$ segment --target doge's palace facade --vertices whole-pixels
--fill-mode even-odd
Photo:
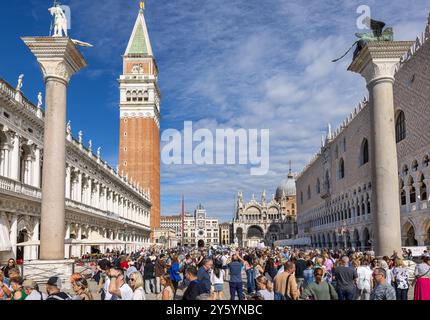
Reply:
[[[67,129],[66,154],[66,218],[65,231],[66,239],[75,239],[81,245],[66,245],[66,258],[83,254],[95,249],[103,251],[107,249],[136,250],[149,244],[150,234],[150,214],[151,204],[150,193],[117,172],[101,159],[100,148],[93,152],[92,142],[84,146],[81,131],[78,139],[72,138],[70,122]],[[42,186],[44,116],[40,101],[36,107],[21,92],[22,82],[16,89],[0,78],[0,251],[0,262],[12,257],[23,258],[27,260],[38,260],[38,246],[17,247],[17,243],[32,242],[36,243],[39,239]],[[91,248],[92,243],[97,244]]]
[[[363,250],[375,247],[375,221],[372,210],[372,194],[371,161],[375,150],[371,143],[371,112],[372,104],[366,98],[334,132],[329,127],[319,152],[297,177],[299,237],[308,237],[314,247],[321,247],[335,248],[352,247]],[[398,167],[398,190],[400,198],[400,219],[402,246],[430,246],[430,115],[430,15],[424,33],[418,37],[396,68],[394,86],[394,121],[396,140]],[[382,168],[384,164],[378,163]]]

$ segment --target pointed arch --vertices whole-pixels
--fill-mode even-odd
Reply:
[[[406,126],[405,115],[403,111],[401,110],[397,113],[396,120],[396,124],[395,128],[396,134],[396,143],[398,143],[405,139],[406,137]]]
[[[361,166],[368,163],[369,161],[369,144],[367,138],[364,138],[361,145],[360,152],[360,166]]]

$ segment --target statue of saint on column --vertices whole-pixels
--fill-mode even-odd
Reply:
[[[61,9],[61,4],[59,1],[55,0],[54,3],[53,7],[49,8],[49,11],[53,17],[54,21],[53,22],[53,27],[54,31],[52,35],[54,37],[63,37],[63,33],[64,33],[64,37],[68,37],[67,29],[68,23],[67,18],[62,8]],[[52,24],[51,26],[51,34],[52,32]]]

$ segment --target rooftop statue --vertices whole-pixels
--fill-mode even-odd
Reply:
[[[22,89],[23,85],[24,74],[21,74],[18,79],[17,88],[16,86],[16,91],[20,91]]]
[[[373,31],[365,33],[355,33],[356,37],[359,38],[345,54],[339,58],[332,61],[332,62],[336,62],[342,59],[356,46],[354,53],[353,60],[358,56],[361,51],[366,45],[366,44],[370,42],[385,41],[393,41],[394,32],[392,27],[383,28],[387,25],[384,22],[371,19],[368,16],[365,20],[365,24]]]

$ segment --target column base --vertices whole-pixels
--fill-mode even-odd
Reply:
[[[24,265],[22,267],[22,274],[25,279],[30,279],[40,284],[46,284],[49,278],[55,276],[59,277],[62,281],[63,289],[70,289],[71,283],[70,285],[69,278],[74,272],[75,260],[36,260],[34,261],[24,262]]]

